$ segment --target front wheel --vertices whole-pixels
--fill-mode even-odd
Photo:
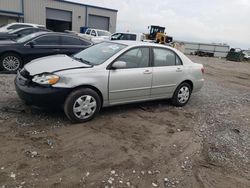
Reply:
[[[182,83],[182,84],[178,86],[174,93],[173,97],[172,98],[172,104],[175,106],[180,107],[186,105],[190,98],[192,92],[190,84],[186,83]]]
[[[101,100],[98,94],[93,90],[88,88],[83,88],[85,89],[80,89],[72,92],[67,98],[64,105],[64,111],[67,117],[74,123],[79,123],[86,122],[92,119],[97,115],[100,110],[101,106]]]
[[[1,56],[0,61],[0,66],[3,71],[14,72],[18,70],[20,67],[21,69],[22,64],[22,60],[20,56],[18,54],[10,52],[11,53],[7,53]]]

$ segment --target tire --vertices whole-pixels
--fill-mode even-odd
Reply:
[[[15,72],[20,68],[22,67],[23,62],[21,57],[17,54],[12,52],[10,52],[3,54],[0,58],[0,66],[1,70],[11,72]]]
[[[181,84],[176,88],[176,89],[172,98],[172,103],[174,106],[181,107],[187,104],[191,96],[192,90],[190,84],[189,84],[185,82]]]
[[[71,122],[76,123],[81,123],[89,121],[95,117],[99,112],[101,107],[101,101],[100,97],[94,90],[87,88],[82,88],[71,92],[65,101],[64,106],[64,112]]]

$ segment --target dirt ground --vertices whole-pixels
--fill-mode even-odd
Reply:
[[[21,188],[38,187],[71,187],[104,188],[129,187],[148,188],[152,187],[211,188],[250,188],[250,63],[244,63],[230,62],[222,59],[197,57],[191,56],[192,61],[204,64],[205,68],[205,85],[201,91],[193,94],[188,104],[182,108],[173,107],[168,100],[164,100],[130,105],[120,106],[103,109],[98,117],[92,121],[84,124],[70,124],[62,112],[44,111],[26,106],[20,101],[15,91],[13,83],[14,75],[0,75],[0,187],[4,188],[15,187]]]

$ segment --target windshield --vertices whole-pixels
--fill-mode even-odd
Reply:
[[[111,33],[110,33],[106,31],[97,31],[99,37],[100,36],[111,36]]]
[[[136,38],[136,35],[135,34],[131,34],[127,33],[128,34],[120,33],[115,33],[117,34],[113,34],[111,37],[111,40],[134,40],[135,42]]]
[[[39,35],[41,33],[38,32],[36,33],[30,34],[23,37],[17,39],[16,42],[21,43],[22,43],[26,42],[35,37]]]
[[[78,53],[73,56],[74,58],[83,60],[83,61],[87,62],[92,65],[99,65],[103,63],[111,57],[126,47],[126,45],[119,44],[107,42],[103,42],[88,48]]]

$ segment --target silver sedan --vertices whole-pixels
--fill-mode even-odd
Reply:
[[[122,41],[117,42],[104,42],[93,46],[72,56],[60,55],[44,57],[33,61],[26,65],[17,75],[15,82],[17,93],[26,103],[41,106],[54,105],[63,106],[66,116],[73,122],[86,122],[96,116],[101,108],[116,105],[150,100],[171,98],[174,106],[184,106],[189,100],[192,92],[197,92],[202,88],[204,81],[203,77],[204,69],[202,65],[194,63],[181,52],[173,48],[162,45],[142,42]]]

